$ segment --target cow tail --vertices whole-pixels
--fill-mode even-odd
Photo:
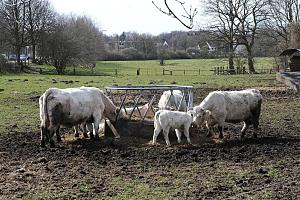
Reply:
[[[52,94],[52,92],[49,88],[45,93],[45,95],[43,99],[43,107],[44,117],[44,121],[43,119],[44,123],[43,126],[46,127],[46,124],[50,123],[49,122],[48,107],[47,103],[48,101],[47,102],[48,97]]]

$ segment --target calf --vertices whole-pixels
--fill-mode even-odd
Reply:
[[[201,102],[199,106],[194,107],[195,116],[193,120],[193,123],[200,125],[205,122],[209,132],[209,135],[211,135],[210,127],[217,124],[220,133],[219,137],[223,139],[223,131],[224,123],[227,122],[235,123],[240,122],[244,122],[244,125],[241,131],[241,137],[243,138],[248,127],[252,124],[254,128],[254,137],[257,137],[257,131],[259,124],[259,119],[261,108],[262,96],[258,90],[252,89],[246,89],[248,90],[236,91],[216,91],[212,92]]]
[[[193,111],[184,112],[178,111],[160,110],[155,113],[154,120],[154,126],[153,145],[154,143],[155,145],[158,134],[163,130],[164,137],[167,145],[170,146],[170,142],[168,136],[170,128],[174,128],[176,133],[177,138],[179,144],[181,141],[181,133],[179,129],[183,127],[184,133],[184,134],[187,138],[188,143],[191,143],[189,135],[189,128],[191,125],[193,118]]]

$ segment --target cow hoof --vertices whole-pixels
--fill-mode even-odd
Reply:
[[[219,139],[223,139],[225,137],[223,135],[219,135]]]
[[[84,138],[88,138],[88,137],[87,133],[85,133],[83,134]]]
[[[100,141],[100,137],[99,136],[95,136],[94,140],[98,141],[99,139]]]
[[[205,136],[209,138],[210,137],[212,137],[212,133],[209,133]]]
[[[43,149],[44,148],[46,147],[45,142],[46,141],[41,141],[40,145]]]
[[[50,148],[54,148],[55,146],[55,144],[52,140],[50,143]]]
[[[79,137],[79,133],[76,133],[75,136],[77,139]]]
[[[61,137],[57,137],[57,142],[61,142],[62,141]]]

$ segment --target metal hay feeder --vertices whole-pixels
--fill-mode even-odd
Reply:
[[[157,104],[159,99],[161,95],[164,91],[172,91],[169,99],[172,98],[173,92],[175,90],[179,90],[183,93],[183,98],[181,99],[179,104],[175,106],[177,111],[180,107],[184,100],[187,106],[186,111],[192,108],[193,104],[193,86],[164,85],[149,85],[147,86],[109,86],[105,87],[106,94],[108,95],[116,106],[120,108],[117,114],[119,116],[122,108],[128,116],[126,120],[117,120],[114,125],[121,136],[134,136],[146,138],[151,138],[153,134],[153,116],[148,113],[154,113],[158,108]],[[148,104],[147,110],[141,113],[140,105]],[[105,131],[105,136],[109,137],[114,135],[110,131],[107,127]],[[138,115],[134,115],[135,112]]]

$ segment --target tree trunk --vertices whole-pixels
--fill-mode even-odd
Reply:
[[[160,60],[160,66],[164,66],[164,59],[162,57]]]
[[[229,54],[229,68],[230,70],[234,70],[234,58],[233,45],[230,45]]]
[[[246,47],[248,55],[248,62],[249,72],[251,73],[255,73],[255,71],[253,59],[252,51],[251,47]]]
[[[18,65],[21,65],[20,58],[21,51],[21,47],[20,46],[16,46],[16,53],[15,51],[16,56],[16,60]]]
[[[33,42],[32,47],[32,62],[35,63],[36,63],[36,46]]]

